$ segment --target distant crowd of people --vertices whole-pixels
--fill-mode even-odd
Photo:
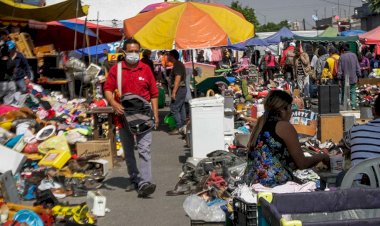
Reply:
[[[359,78],[367,78],[373,69],[380,68],[380,57],[372,53],[369,48],[363,48],[361,52],[357,54],[350,51],[349,45],[345,44],[335,45],[331,43],[325,45],[313,46],[309,44],[301,45],[300,42],[290,42],[285,44],[285,48],[277,60],[269,48],[266,49],[264,56],[260,57],[256,51],[252,56],[252,60],[259,68],[266,84],[272,79],[275,72],[283,73],[288,80],[294,82],[294,86],[299,89],[304,97],[312,97],[317,95],[317,91],[316,86],[322,84],[326,85],[331,84],[340,85],[341,89],[341,101],[344,102],[345,94],[345,87],[347,87],[350,98],[349,102],[352,109],[357,109],[356,96],[356,86]]]

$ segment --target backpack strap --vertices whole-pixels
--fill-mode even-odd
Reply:
[[[117,81],[118,91],[120,94],[121,97],[122,95],[122,62],[118,62],[117,67]]]

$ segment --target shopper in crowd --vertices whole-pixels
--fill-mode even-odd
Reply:
[[[201,63],[205,63],[204,50],[200,50],[197,55],[196,62]]]
[[[244,70],[249,68],[249,64],[250,60],[248,56],[247,52],[244,52],[242,57],[240,58],[239,63],[239,71]]]
[[[370,70],[370,62],[368,58],[361,53],[360,54],[359,52],[358,57],[361,73],[361,77],[363,78],[367,78],[369,74]]]
[[[341,55],[339,63],[339,67],[338,76],[342,81],[342,104],[346,98],[351,100],[351,107],[353,111],[357,108],[356,97],[356,90],[358,78],[361,74],[359,62],[357,56],[353,53],[349,51],[348,45],[341,45]],[[346,90],[346,85],[347,87],[349,90]],[[348,92],[349,91],[349,95]]]
[[[176,123],[176,129],[168,133],[171,135],[178,135],[180,131],[185,124],[186,118],[186,112],[185,103],[187,90],[186,87],[186,71],[185,67],[183,63],[179,61],[179,54],[177,50],[171,50],[169,53],[169,59],[173,64],[173,69],[170,76],[171,92],[171,99],[172,101],[170,107],[171,114],[174,116]]]
[[[329,56],[326,60],[325,69],[327,66],[330,82],[333,84],[338,84],[338,77],[339,59],[340,59],[339,52],[335,47],[330,47],[328,51],[329,52]]]
[[[375,69],[376,69],[380,68],[380,55],[376,55],[375,57],[372,53],[373,57],[371,61],[370,60],[370,65],[372,70]]]
[[[287,92],[277,90],[270,92],[264,103],[264,107],[265,111],[263,116],[259,118],[257,123],[252,132],[249,142],[248,164],[245,179],[248,184],[259,183],[268,187],[272,187],[283,184],[294,179],[293,171],[297,169],[304,169],[312,167],[322,161],[329,166],[329,159],[328,155],[321,154],[317,154],[312,157],[305,157],[298,139],[298,135],[294,127],[289,121],[292,114],[292,103],[293,99]]]
[[[348,147],[350,148],[351,158],[352,165],[354,166],[362,161],[366,159],[380,157],[380,141],[379,137],[380,131],[380,97],[377,97],[372,108],[372,112],[375,120],[369,122],[366,124],[354,126],[347,135],[346,139]]]
[[[316,66],[318,61],[318,49],[315,50],[310,63],[311,66],[314,71],[316,70]]]
[[[274,73],[276,68],[276,61],[275,56],[274,56],[269,48],[268,47],[265,51],[266,53],[264,56],[263,61],[260,63],[263,64],[264,62],[263,72],[264,82],[265,84],[269,84],[270,81],[274,79],[273,76]]]
[[[105,72],[107,75],[109,71],[113,64],[114,63],[112,63],[108,60],[108,56],[109,52],[108,49],[103,49],[104,58],[103,56],[101,60],[100,61],[100,62],[102,66],[105,70]]]
[[[315,72],[316,70],[316,77],[319,81],[322,77],[322,72],[325,67],[326,62],[329,55],[325,47],[321,45],[318,49],[318,60],[317,62]]]
[[[126,191],[130,192],[137,189],[139,197],[146,197],[155,192],[156,185],[152,183],[151,156],[152,132],[148,131],[142,134],[133,135],[129,128],[118,123],[121,140],[125,156],[131,183],[127,186]],[[151,103],[155,121],[155,127],[157,128],[159,123],[158,106],[158,91],[155,80],[150,68],[139,60],[140,47],[140,43],[133,39],[125,40],[123,47],[125,52],[125,61],[120,62],[122,67],[121,78],[121,90],[117,92],[122,94],[131,93],[142,97],[147,101]],[[121,120],[120,117],[124,117],[124,109],[119,100],[114,98],[115,92],[118,88],[118,65],[114,65],[111,69],[104,85],[105,96],[108,102],[113,108],[118,117],[115,119]],[[140,171],[137,166],[134,152],[135,148],[135,141],[138,150],[140,162]]]
[[[300,93],[305,97],[310,97],[309,89],[310,85],[310,77],[314,77],[312,67],[311,69],[309,57],[307,53],[303,51],[301,47],[297,46],[295,50],[295,56],[294,61],[295,59],[294,68],[294,73],[298,88],[300,89]]]
[[[251,58],[251,64],[256,65],[254,66],[259,66],[260,58],[260,52],[259,50],[255,50],[252,55]]]
[[[282,55],[281,57],[280,64],[283,69],[283,73],[287,76],[288,80],[289,78],[294,79],[294,73],[293,75],[294,69],[294,56],[295,56],[294,52],[296,45],[294,42],[291,42],[288,47],[284,50]]]
[[[8,45],[4,44],[0,46],[0,105],[3,101],[3,98],[8,95],[16,92],[16,87],[14,82],[9,82],[10,78],[10,77],[7,72],[9,57]]]
[[[157,78],[155,74],[154,68],[154,64],[152,60],[151,61],[151,56],[152,52],[150,50],[146,49],[144,49],[142,53],[142,57],[141,61],[147,65],[148,65],[155,77],[156,80]]]
[[[229,53],[228,49],[224,49],[223,52],[222,59],[220,63],[220,68],[232,68],[233,64],[233,61],[232,63],[230,52]]]
[[[27,89],[27,84],[28,82],[31,78],[31,71],[28,63],[27,60],[24,55],[16,50],[16,45],[14,41],[11,40],[7,41],[7,42],[9,54],[9,58],[8,62],[7,69],[9,76],[11,76],[12,80],[16,83],[17,91],[19,91],[22,93],[26,93]]]

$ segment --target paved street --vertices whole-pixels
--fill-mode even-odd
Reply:
[[[107,198],[107,207],[112,211],[104,217],[98,219],[98,226],[148,226],[155,225],[160,226],[162,225],[169,226],[190,225],[189,219],[186,216],[182,206],[185,196],[171,197],[167,197],[165,194],[166,191],[172,189],[177,181],[182,165],[180,162],[185,159],[186,150],[184,141],[177,136],[169,136],[162,127],[160,130],[154,132],[152,150],[153,173],[154,181],[157,185],[157,190],[150,199],[143,199],[137,198],[137,192],[132,192],[128,193],[124,191],[127,182],[127,170],[124,162],[121,162],[120,166],[112,170],[106,182],[107,188],[103,189],[103,193]],[[161,125],[166,112],[161,111]]]

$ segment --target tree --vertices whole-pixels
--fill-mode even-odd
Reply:
[[[257,30],[259,32],[272,32],[280,30],[282,27],[286,27],[288,28],[290,27],[287,20],[284,20],[279,23],[275,24],[277,23],[270,22],[264,25],[260,26]]]
[[[380,0],[369,0],[370,6],[372,11],[378,13],[380,13]]]
[[[255,13],[254,9],[247,6],[243,7],[239,1],[233,1],[231,4],[231,8],[239,12],[244,16],[246,20],[250,22],[254,25],[255,29],[260,26],[260,25],[255,14]]]
[[[231,4],[231,8],[239,12],[244,16],[246,20],[254,24],[255,30],[257,32],[271,32],[280,30],[283,27],[290,27],[287,20],[282,21],[278,24],[271,22],[268,23],[261,26],[255,14],[255,10],[254,9],[247,6],[243,7],[239,1],[233,1]]]

